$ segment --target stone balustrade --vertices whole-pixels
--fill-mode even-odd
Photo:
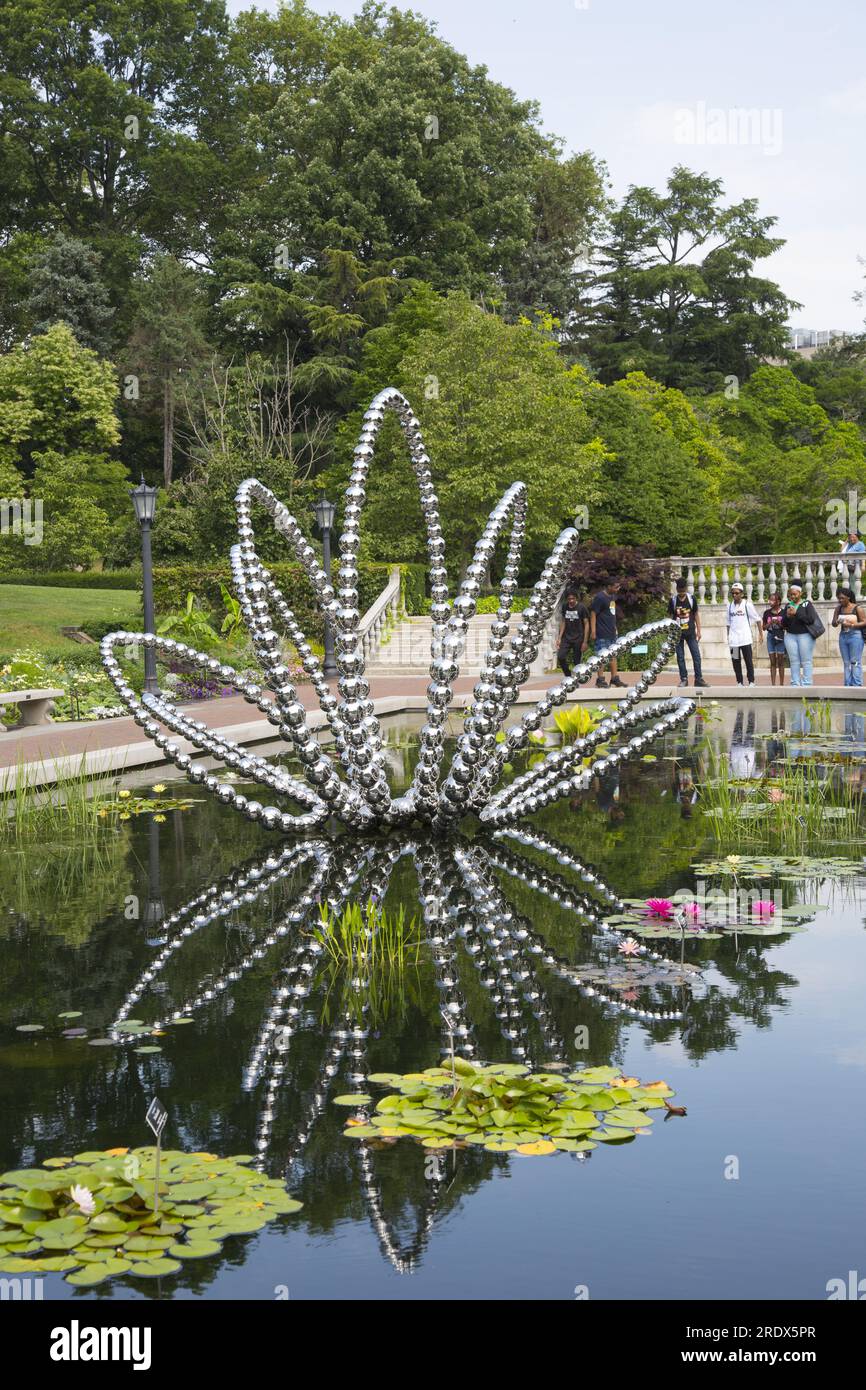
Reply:
[[[689,589],[702,605],[727,604],[733,583],[738,582],[744,586],[746,596],[756,603],[765,603],[773,592],[779,591],[784,595],[793,579],[799,579],[808,598],[816,602],[834,601],[839,584],[850,585],[860,595],[862,574],[866,554],[844,556],[837,552],[828,552],[728,556],[670,557],[670,569],[673,580],[684,572],[688,578]]]

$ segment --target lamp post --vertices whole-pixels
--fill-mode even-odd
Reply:
[[[314,509],[316,522],[322,536],[323,550],[323,568],[329,584],[331,579],[331,531],[334,525],[336,508],[325,496],[324,490],[320,490]],[[325,615],[324,624],[324,652],[323,675],[327,678],[336,677],[338,673],[335,657],[334,635],[329,619]]]
[[[141,535],[143,583],[144,627],[146,633],[153,633],[155,629],[151,540],[151,530],[156,508],[157,488],[148,486],[142,477],[140,485],[130,491]],[[145,646],[144,655],[145,670],[144,693],[158,694],[156,654],[152,647]]]

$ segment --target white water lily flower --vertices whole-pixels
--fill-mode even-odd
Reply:
[[[92,1215],[95,1211],[95,1200],[92,1192],[86,1186],[74,1185],[70,1191],[70,1195],[82,1214],[87,1215]]]

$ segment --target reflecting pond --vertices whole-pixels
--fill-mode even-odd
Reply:
[[[147,1143],[144,1114],[155,1091],[168,1106],[167,1146],[223,1154],[253,1153],[305,1206],[162,1281],[115,1280],[84,1292],[48,1275],[45,1297],[151,1298],[824,1298],[827,1281],[863,1266],[863,1117],[866,870],[861,826],[828,818],[819,842],[784,847],[727,845],[712,835],[708,783],[720,760],[740,787],[803,760],[859,796],[866,759],[864,718],[852,704],[825,710],[757,703],[709,709],[652,753],[508,833],[488,834],[475,822],[454,838],[325,836],[296,844],[265,834],[194,789],[192,809],[119,823],[89,844],[4,845],[0,875],[0,1166],[15,1169],[83,1150]],[[523,1061],[537,1071],[612,1065],[644,1081],[667,1080],[687,1114],[664,1118],[632,1141],[533,1158],[470,1146],[435,1152],[408,1138],[353,1143],[334,1097],[363,1088],[368,1073],[421,1071],[446,1056],[451,1033],[456,1051],[486,1062]],[[343,965],[321,946],[320,901],[337,917],[347,903],[374,903],[415,923],[412,948],[373,970]],[[415,748],[409,720],[388,726],[387,759],[395,788],[410,778]]]

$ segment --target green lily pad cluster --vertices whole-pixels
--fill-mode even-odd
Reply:
[[[476,1144],[491,1152],[543,1155],[558,1151],[588,1152],[601,1143],[631,1142],[638,1133],[647,1133],[653,1121],[652,1110],[662,1108],[673,1092],[663,1080],[642,1086],[636,1077],[624,1077],[615,1066],[598,1066],[563,1075],[552,1072],[532,1073],[521,1064],[476,1065],[457,1056],[452,1073],[450,1058],[439,1067],[404,1075],[381,1073],[369,1075],[368,1081],[397,1089],[379,1099],[373,1116],[348,1119],[345,1136],[360,1140],[392,1140],[409,1135],[432,1149]],[[337,1104],[370,1105],[370,1095],[337,1097]]]
[[[64,1273],[69,1284],[89,1287],[117,1275],[151,1278],[176,1274],[186,1261],[220,1254],[222,1242],[230,1236],[253,1233],[278,1216],[298,1211],[303,1204],[291,1197],[280,1180],[266,1177],[250,1166],[253,1156],[219,1157],[215,1155],[167,1150],[161,1153],[158,1210],[154,1210],[155,1147],[88,1152],[46,1160],[44,1166],[0,1174],[0,1272],[10,1274]]]
[[[820,857],[805,855],[760,855],[756,856],[732,854],[725,857],[695,863],[692,867],[698,875],[707,876],[723,874],[740,878],[777,876],[782,879],[797,880],[818,878],[851,876],[863,872],[863,862],[839,856]]]

